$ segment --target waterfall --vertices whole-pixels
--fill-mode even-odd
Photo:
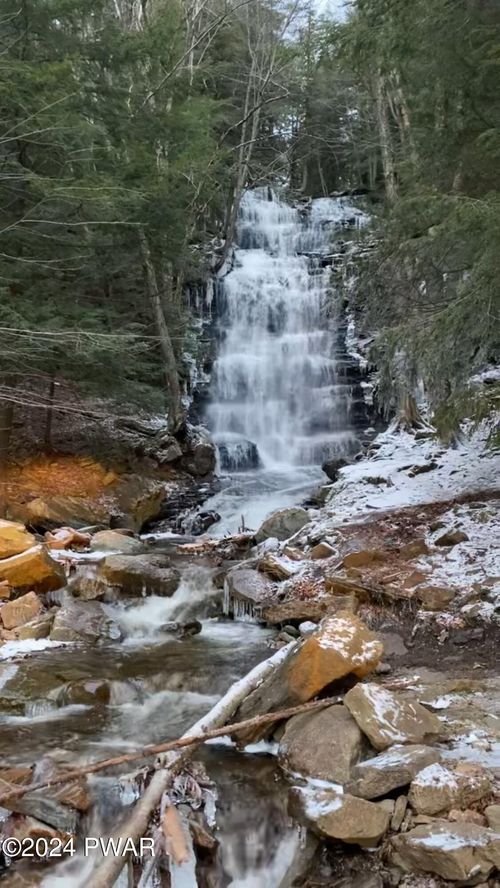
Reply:
[[[334,231],[340,237],[345,231],[362,225],[367,217],[342,199],[321,198],[296,208],[285,203],[268,187],[247,191],[241,202],[237,239],[232,268],[222,281],[217,295],[220,342],[212,377],[207,422],[219,447],[221,468],[232,470],[258,468],[281,470],[296,466],[313,466],[332,456],[350,453],[358,444],[349,420],[351,390],[342,357],[332,304],[330,261],[326,258],[334,249]]]

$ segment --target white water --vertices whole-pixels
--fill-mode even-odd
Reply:
[[[221,342],[213,373],[207,422],[221,451],[221,468],[238,473],[225,490],[203,507],[214,509],[223,515],[215,533],[236,531],[244,514],[246,525],[254,529],[271,510],[296,503],[323,478],[320,467],[324,459],[354,451],[358,443],[349,423],[351,389],[344,377],[345,370],[338,358],[338,343],[331,288],[331,267],[323,267],[322,258],[334,251],[334,237],[342,237],[342,228],[357,228],[364,224],[367,216],[341,199],[317,198],[307,210],[289,206],[266,187],[247,192],[242,201],[233,267],[220,284],[218,302]]]

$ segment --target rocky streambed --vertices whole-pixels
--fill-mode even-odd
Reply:
[[[389,886],[497,885],[500,860],[500,694],[496,642],[498,607],[498,501],[494,487],[440,494],[426,500],[426,487],[433,472],[445,477],[447,456],[429,470],[429,442],[422,442],[404,471],[409,478],[418,464],[427,467],[409,480],[410,502],[386,503],[381,491],[392,497],[402,473],[397,461],[390,466],[382,445],[349,482],[350,469],[325,493],[322,508],[289,507],[270,516],[255,531],[191,540],[162,535],[144,540],[120,531],[100,531],[87,537],[61,530],[42,542],[14,523],[0,523],[0,705],[2,838],[30,839],[75,836],[76,855],[65,861],[1,858],[3,885],[91,885],[95,860],[81,856],[83,836],[109,835],[147,785],[152,757],[137,766],[115,767],[76,782],[8,798],[17,788],[148,744],[176,738],[211,708],[235,681],[281,647],[281,663],[237,706],[234,721],[326,696],[334,702],[319,711],[205,745],[177,778],[168,802],[188,826],[192,852],[189,873],[202,885],[334,885],[352,888]],[[137,859],[128,869],[129,884],[176,885],[182,868],[166,845],[151,876]],[[372,506],[358,515],[345,509],[348,485],[374,492]],[[448,469],[456,472],[456,452]]]

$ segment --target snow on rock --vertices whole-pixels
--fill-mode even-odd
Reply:
[[[349,790],[352,794],[368,799],[376,798],[386,794],[397,788],[407,786],[418,772],[427,766],[433,767],[435,763],[439,761],[441,756],[439,750],[425,745],[395,745],[383,753],[373,758],[361,762],[352,769]]]
[[[421,814],[434,815],[453,807],[463,809],[468,807],[474,802],[483,798],[491,792],[491,781],[487,773],[481,767],[466,764],[458,764],[454,770],[439,764],[432,764],[418,773],[412,782],[409,793],[409,800],[414,810]]]
[[[347,693],[344,702],[362,730],[376,749],[382,750],[396,743],[421,743],[426,737],[439,735],[442,729],[439,719],[417,702],[409,702],[377,684],[358,684]]]
[[[500,834],[472,823],[454,823],[436,820],[431,824],[417,827],[409,832],[393,837],[391,841],[394,851],[394,862],[402,865],[404,869],[421,873],[431,873],[451,881],[464,881],[475,878],[474,884],[487,878],[495,867],[500,866]]]
[[[349,795],[322,790],[315,790],[307,787],[296,791],[298,802],[307,820],[320,835],[339,840],[348,844],[355,844],[367,847],[375,847],[389,827],[390,814],[382,805]]]

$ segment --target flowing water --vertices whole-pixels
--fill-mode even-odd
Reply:
[[[269,510],[299,502],[322,478],[321,463],[326,459],[354,452],[359,443],[352,425],[353,388],[344,344],[339,340],[334,295],[331,290],[331,255],[335,241],[364,224],[366,216],[342,199],[316,199],[308,207],[290,207],[267,187],[246,192],[240,210],[238,241],[231,268],[218,287],[216,311],[218,319],[219,349],[212,376],[211,395],[205,419],[219,447],[221,470],[230,474],[222,493],[203,506],[218,511],[223,517],[215,532],[235,531],[243,517],[247,527],[255,527]]]
[[[233,268],[225,278],[219,294],[220,344],[207,419],[220,445],[221,468],[226,474],[223,490],[210,505],[223,515],[217,533],[236,529],[243,514],[246,526],[256,526],[272,508],[299,502],[321,477],[321,460],[351,450],[357,442],[348,422],[352,393],[335,333],[335,318],[330,315],[329,270],[322,257],[331,250],[332,232],[362,224],[363,216],[341,201],[319,200],[303,211],[286,205],[265,188],[244,196]],[[105,606],[123,631],[124,639],[95,646],[38,642],[19,643],[16,655],[0,663],[0,764],[5,765],[37,763],[37,773],[43,773],[47,757],[63,766],[80,765],[163,740],[176,738],[214,705],[231,684],[269,654],[274,632],[248,623],[231,622],[213,614],[221,595],[212,585],[213,568],[199,563],[182,566],[182,584],[171,599],[154,596]],[[285,888],[299,849],[302,833],[287,813],[287,792],[271,755],[248,755],[220,745],[207,747],[200,755],[219,790],[217,832],[221,844],[216,873],[212,871],[210,885],[222,888]],[[85,826],[88,835],[107,834],[134,798],[112,775],[90,779],[95,804]],[[91,884],[85,862],[79,857],[46,873],[35,867],[28,868],[28,883],[75,888]],[[165,623],[190,617],[202,620],[202,634],[178,640],[164,631]],[[74,695],[74,685],[85,681],[106,683],[110,699],[80,702]],[[99,555],[94,554],[77,569],[91,582]],[[12,652],[8,645],[0,649],[2,658]],[[55,602],[64,601],[64,589]],[[21,655],[29,647],[33,655]]]

